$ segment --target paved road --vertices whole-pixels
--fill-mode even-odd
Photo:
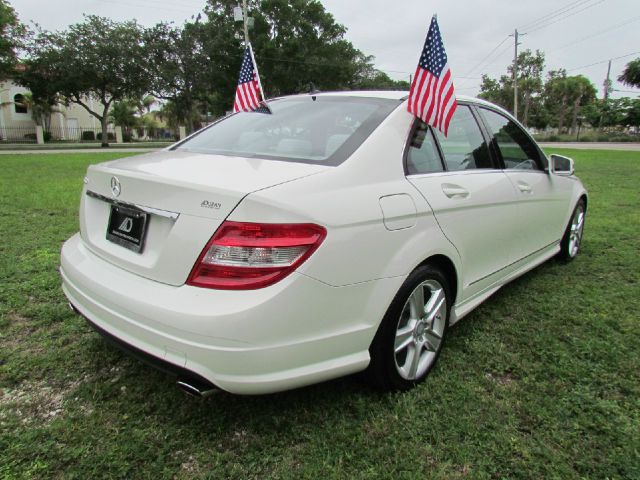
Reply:
[[[554,142],[552,143],[540,143],[541,146],[545,148],[560,148],[583,149],[608,150],[617,150],[640,151],[640,143],[624,142],[617,143],[613,142]]]
[[[76,148],[74,149],[45,149],[39,150],[35,149],[13,150],[0,150],[0,155],[5,154],[58,154],[62,153],[66,154],[71,153],[127,153],[131,152],[136,153],[144,153],[159,150],[162,148],[94,148],[84,149]]]

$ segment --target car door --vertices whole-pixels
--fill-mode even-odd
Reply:
[[[468,105],[460,104],[451,120],[448,138],[436,131],[435,136],[432,129],[419,120],[414,127],[406,151],[406,171],[408,180],[419,190],[431,207],[438,223],[446,236],[459,252],[463,267],[462,275],[465,289],[465,297],[473,295],[495,281],[496,275],[514,260],[513,245],[514,223],[516,219],[515,192],[505,173],[494,164],[474,113]]]
[[[505,174],[512,184],[516,194],[518,215],[516,222],[519,240],[516,246],[516,261],[525,258],[559,241],[563,235],[567,200],[570,192],[566,187],[564,180],[549,174],[546,168],[546,159],[540,150],[524,129],[506,115],[493,109],[478,106],[478,110],[485,123],[491,139],[491,147],[504,169]]]

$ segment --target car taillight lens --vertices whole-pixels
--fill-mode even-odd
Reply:
[[[307,259],[319,247],[326,235],[326,231],[323,227],[313,224],[270,224],[234,222],[226,221],[220,226],[199,257],[187,281],[187,285],[217,289],[258,289],[274,284],[288,275]]]

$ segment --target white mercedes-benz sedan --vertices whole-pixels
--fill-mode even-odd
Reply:
[[[62,285],[71,306],[107,338],[177,376],[182,389],[200,396],[220,389],[239,394],[259,394],[294,388],[364,370],[373,383],[387,389],[406,389],[424,380],[439,356],[448,328],[505,284],[552,257],[574,258],[580,248],[588,197],[570,158],[545,155],[519,123],[503,110],[482,100],[460,97],[446,138],[407,112],[407,92],[344,92],[297,95],[268,101],[270,113],[238,113],[225,118],[165,150],[91,166],[86,174],[80,207],[80,231],[63,245],[61,259]]]

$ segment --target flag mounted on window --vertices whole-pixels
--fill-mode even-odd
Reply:
[[[435,14],[432,19],[422,53],[411,85],[408,102],[408,111],[421,119],[426,123],[435,127],[447,135],[449,124],[457,106],[452,77],[439,28]]]
[[[255,111],[262,113],[271,113],[268,107],[264,101],[264,97],[256,64],[250,43],[245,50],[234,100],[234,112],[246,111],[244,112]]]

